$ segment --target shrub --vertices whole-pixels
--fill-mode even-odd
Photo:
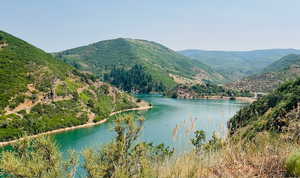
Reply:
[[[39,137],[41,138],[31,139],[27,138],[15,144],[10,151],[6,151],[2,152],[2,158],[0,161],[1,176],[20,177],[38,177],[42,178],[51,177],[59,177],[74,176],[66,172],[75,169],[75,166],[79,160],[72,154],[71,159],[66,162],[64,162],[56,144],[50,137]],[[75,171],[71,171],[71,173],[75,173]]]
[[[300,176],[300,151],[290,154],[286,161],[286,167],[288,171],[288,173],[292,176]]]

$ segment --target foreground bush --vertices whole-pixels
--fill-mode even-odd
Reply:
[[[0,164],[1,176],[20,177],[37,177],[41,178],[56,177],[72,177],[75,172],[71,169],[74,168],[77,162],[72,155],[70,161],[63,161],[61,154],[59,151],[57,146],[50,137],[41,137],[36,139],[30,139],[28,138],[14,145],[11,150],[2,152]]]
[[[289,174],[292,176],[300,176],[300,151],[294,153],[289,156],[286,162],[286,166]]]
[[[107,145],[102,149],[100,151],[96,151],[89,149],[84,152],[84,161],[85,159],[84,167],[87,172],[88,177],[137,177],[154,176],[154,170],[152,167],[153,163],[160,163],[168,158],[173,154],[173,150],[171,150],[167,147],[162,144],[155,147],[152,143],[137,143],[138,136],[142,128],[142,124],[143,120],[139,119],[136,123],[136,121],[131,115],[127,115],[123,117],[116,120],[116,124],[114,129],[117,134],[115,140],[111,143]]]

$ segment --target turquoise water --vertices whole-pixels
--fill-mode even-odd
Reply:
[[[176,151],[181,153],[190,150],[192,146],[191,145],[190,140],[193,136],[193,132],[198,129],[204,130],[209,138],[214,132],[222,136],[226,135],[226,122],[242,107],[246,104],[238,101],[216,100],[185,100],[166,98],[160,96],[146,95],[137,96],[151,103],[155,106],[150,110],[142,113],[142,114],[145,119],[144,126],[140,139],[142,141],[148,141],[157,144],[163,143],[169,146],[174,147]],[[113,126],[113,122],[110,121],[101,125],[90,128],[84,128],[57,134],[54,137],[60,146],[61,150],[66,154],[66,150],[72,149],[80,152],[86,148],[101,148],[102,145],[111,141],[114,137]]]

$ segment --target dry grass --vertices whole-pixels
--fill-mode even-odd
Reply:
[[[206,152],[200,153],[192,152],[165,162],[163,165],[157,165],[156,168],[157,177],[169,178],[202,177],[275,177],[286,177],[286,169],[284,165],[285,160],[288,154],[296,150],[299,146],[279,140],[273,140],[266,136],[260,135],[254,143],[249,144],[239,143],[228,143],[220,150],[213,152]]]

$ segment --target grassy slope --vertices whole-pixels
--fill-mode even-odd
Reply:
[[[203,73],[210,79],[216,82],[220,82],[224,80],[222,76],[214,71],[206,65],[183,56],[159,44],[143,40],[137,40],[120,38],[113,40],[101,41],[90,45],[72,49],[55,54],[60,58],[73,65],[77,66],[79,69],[91,71],[100,76],[104,73],[107,72],[114,66],[129,68],[136,64],[143,65],[146,69],[153,77],[156,81],[162,81],[167,87],[171,87],[175,85],[175,83],[169,75],[170,73],[186,77],[187,78],[191,78],[198,73]]]
[[[98,121],[108,116],[111,112],[129,108],[136,107],[135,100],[130,96],[121,92],[107,84],[96,81],[94,77],[90,75],[81,73],[77,71],[72,67],[54,58],[50,55],[26,42],[0,30],[0,42],[7,45],[0,49],[0,137],[0,141],[8,140],[19,137],[25,134],[29,135],[47,131],[86,123],[88,121]]]
[[[260,71],[267,66],[284,56],[291,54],[300,54],[300,50],[288,49],[271,49],[269,50],[242,51],[216,51],[194,50],[188,50],[180,51],[181,54],[191,57],[204,63],[209,65],[218,72],[219,72],[234,80],[240,79],[246,76],[253,75]]]

